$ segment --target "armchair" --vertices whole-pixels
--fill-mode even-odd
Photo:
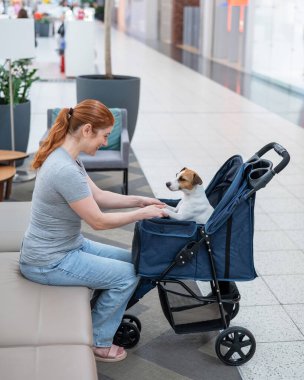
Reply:
[[[81,152],[80,156],[79,156],[82,161],[87,172],[108,171],[123,171],[123,179],[122,194],[128,194],[128,177],[129,155],[130,144],[127,126],[127,110],[116,108],[111,110],[115,117],[115,126],[110,136],[114,134],[120,133],[120,142],[116,143],[116,148],[114,141],[111,145],[109,137],[109,145],[105,149],[101,149],[96,152],[95,156],[90,156]],[[43,138],[45,138],[49,130],[52,126],[60,110],[59,108],[47,109],[47,131]]]

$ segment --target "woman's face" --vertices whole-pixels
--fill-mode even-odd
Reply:
[[[108,142],[108,138],[113,128],[113,126],[111,126],[104,129],[97,129],[95,134],[92,129],[91,131],[92,132],[87,135],[86,142],[84,147],[83,152],[88,154],[91,155],[95,155],[96,151],[103,146],[107,146]]]

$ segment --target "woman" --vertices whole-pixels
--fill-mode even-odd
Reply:
[[[111,112],[101,103],[95,100],[85,100],[73,108],[61,110],[48,136],[36,153],[32,166],[38,170],[32,201],[32,207],[30,223],[23,240],[20,261],[20,268],[23,275],[30,280],[48,285],[85,286],[94,289],[103,289],[92,311],[93,327],[94,353],[97,360],[104,361],[116,361],[124,359],[127,355],[125,349],[112,344],[113,337],[120,323],[127,304],[138,283],[129,251],[85,239],[80,232],[81,220],[83,220],[96,230],[104,230],[119,227],[142,219],[166,216],[162,203],[156,199],[138,196],[127,196],[101,190],[96,186],[87,174],[78,156],[80,151],[93,156],[101,146],[105,146],[114,124],[114,118]],[[99,209],[116,208],[133,208],[138,207],[135,211],[108,213],[104,213]]]

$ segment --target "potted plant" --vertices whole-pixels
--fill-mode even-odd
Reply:
[[[31,63],[31,59],[20,59],[22,60],[13,61],[11,70],[12,76],[14,114],[15,136],[15,150],[26,152],[28,143],[30,127],[31,105],[28,97],[30,88],[33,82],[37,81],[40,78],[36,75],[37,69],[30,67]],[[12,150],[10,124],[10,107],[9,84],[9,71],[6,63],[0,67],[0,149]]]
[[[138,112],[140,91],[140,78],[131,76],[119,75],[114,75],[112,72],[111,47],[111,25],[113,4],[113,0],[105,0],[104,20],[105,34],[105,75],[82,75],[77,77],[76,80],[77,102],[90,98],[91,99],[96,99],[102,102],[110,108],[115,108],[115,107],[127,109],[128,115],[128,129],[130,141],[132,138],[135,130]]]
[[[40,37],[49,37],[50,31],[51,22],[47,14],[37,12],[34,14],[35,24],[35,33]]]

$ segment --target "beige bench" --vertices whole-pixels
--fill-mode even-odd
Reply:
[[[92,327],[90,309],[90,293],[88,289],[83,287],[60,287],[41,285],[27,280],[19,273],[19,253],[22,237],[29,220],[30,202],[5,202],[0,204],[0,298],[1,302],[0,313],[0,379],[11,380],[92,380],[97,380],[97,374],[95,360],[91,349],[92,341]]]

